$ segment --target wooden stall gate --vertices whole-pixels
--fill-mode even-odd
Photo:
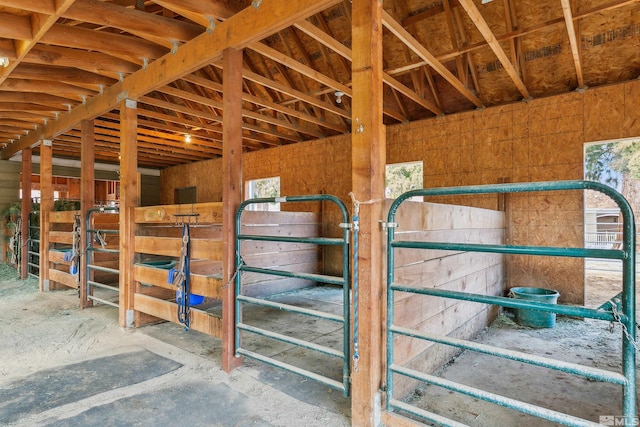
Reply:
[[[178,304],[176,300],[176,288],[169,279],[169,270],[177,264],[182,247],[182,221],[191,218],[190,233],[191,256],[190,263],[190,294],[205,297],[204,304],[191,307],[190,324],[191,329],[221,338],[222,332],[221,312],[216,301],[221,299],[222,276],[222,244],[221,237],[222,215],[222,203],[218,202],[205,203],[140,207],[134,209],[134,220],[136,227],[134,242],[134,250],[136,254],[136,262],[133,268],[135,325],[139,326],[162,319],[171,322],[178,323]]]
[[[99,303],[119,308],[119,211],[117,207],[105,206],[88,209],[85,219],[86,245],[85,253],[86,259],[86,269],[82,278],[82,285],[86,290],[86,300],[83,304]]]
[[[245,356],[319,382],[342,392],[345,396],[349,396],[350,367],[349,228],[348,214],[345,205],[335,196],[316,195],[312,196],[293,196],[247,200],[242,203],[236,215],[236,230],[241,230],[236,236],[235,315],[235,351],[237,356]],[[324,237],[323,232],[327,224],[323,225],[319,214],[310,212],[261,212],[249,211],[246,207],[285,202],[320,203],[337,206],[341,215],[335,215],[342,220],[335,224],[335,230],[341,230],[341,237]],[[332,312],[330,303],[320,308],[310,307],[292,298],[275,299],[276,294],[303,287],[310,287],[318,284],[335,285],[340,291],[339,303]],[[321,343],[307,331],[297,330],[295,325],[288,324],[285,331],[277,327],[274,317],[291,313],[288,321],[302,325],[311,318],[329,324],[342,335],[335,343]],[[283,360],[266,351],[276,342],[295,346],[307,359],[315,361],[314,366],[299,366],[288,360]],[[323,272],[322,259],[323,249],[332,248],[341,248],[342,260],[339,272]],[[327,367],[317,361],[320,355],[329,357],[330,362],[340,360],[335,374],[342,377],[336,378],[326,373]],[[250,309],[270,313],[268,320],[258,317],[251,319],[248,315]],[[259,337],[270,342],[266,345],[257,345]],[[328,327],[319,323],[315,327]]]
[[[80,211],[54,211],[49,213],[49,222],[50,224],[48,236],[49,246],[48,250],[49,262],[48,270],[50,283],[49,290],[58,289],[61,285],[72,288],[78,289],[80,282],[80,278],[79,257],[81,252],[80,247],[81,219]]]

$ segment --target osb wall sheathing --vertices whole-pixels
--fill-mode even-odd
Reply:
[[[626,83],[509,105],[392,126],[387,129],[387,163],[424,161],[424,187],[432,187],[538,181],[583,179],[583,147],[585,142],[640,136],[640,80]],[[351,188],[350,151],[350,137],[342,136],[244,154],[243,180],[281,176],[281,195],[325,193],[338,195],[346,202]],[[466,199],[431,200],[453,202],[491,209],[506,207],[508,220],[508,243],[518,245],[582,246],[583,242],[583,195],[578,192],[515,195],[502,198],[493,195]],[[583,261],[574,259],[512,256],[507,261],[507,285],[556,288],[561,294],[561,302],[582,304],[584,300]],[[221,163],[217,160],[170,168],[162,172],[163,198],[173,197],[173,188],[196,185],[198,201],[219,201],[221,197]]]

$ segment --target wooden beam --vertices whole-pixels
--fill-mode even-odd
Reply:
[[[15,49],[16,59],[10,62],[9,66],[5,67],[0,74],[0,85],[2,85],[15,68],[56,22],[68,8],[72,6],[76,0],[62,0],[53,2],[54,10],[52,13],[45,16],[39,16],[40,19],[36,19],[31,23],[32,27],[32,37],[27,40],[15,40]],[[22,2],[18,9],[21,9],[25,2]]]
[[[41,80],[55,82],[62,82],[76,85],[86,87],[86,85],[97,86],[94,90],[98,91],[100,85],[107,86],[114,84],[118,80],[91,72],[70,67],[65,67],[23,63],[12,72],[11,78],[18,79],[26,79]]]
[[[194,24],[120,6],[107,2],[96,0],[77,0],[75,4],[66,11],[63,17],[84,22],[88,22],[98,25],[117,28],[157,43],[164,45],[172,46],[173,41],[187,41],[193,39],[203,32],[204,28]]]
[[[384,297],[383,292],[383,256],[380,242],[382,238],[379,220],[383,219],[383,209],[386,156],[385,129],[383,122],[383,61],[382,52],[383,14],[382,3],[376,0],[353,0],[352,8],[353,68],[353,78],[352,187],[356,200],[371,201],[360,205],[359,290],[356,300],[359,318],[359,354],[358,369],[352,369],[352,425],[375,427],[380,416],[380,393],[382,382],[383,356],[382,334]]]
[[[140,199],[137,168],[138,164],[137,147],[137,102],[127,99],[120,102],[121,130],[120,155],[120,217],[119,234],[120,238],[119,285],[120,292],[119,297],[119,323],[121,327],[131,327],[135,326],[134,315],[134,303],[135,285],[133,281],[133,271],[132,266],[135,262],[135,246],[134,242],[136,226],[133,220],[134,209],[140,205]]]
[[[73,85],[55,82],[49,82],[37,80],[32,80],[9,78],[4,81],[2,85],[2,91],[11,91],[26,92],[52,94],[72,98],[70,99],[81,100],[85,97],[94,95],[97,91],[92,91]]]
[[[154,0],[155,3],[161,6],[187,18],[205,27],[212,26],[212,20],[224,20],[236,13],[228,7],[226,2],[214,1],[190,0]]]
[[[49,217],[54,208],[52,174],[52,140],[43,140],[40,144],[40,189],[41,193],[40,214],[40,266],[39,270],[40,274],[39,281],[39,285],[40,291],[47,291],[51,290],[49,278],[49,234],[50,226]]]
[[[4,13],[0,13],[0,37],[17,40],[32,40],[33,34],[31,26],[31,22],[28,16],[19,16],[12,14]]]
[[[46,135],[57,135],[76,125],[82,120],[94,118],[114,108],[123,97],[137,98],[194,71],[211,62],[220,59],[222,50],[229,47],[242,48],[263,38],[304,18],[336,4],[339,0],[321,0],[310,3],[304,0],[292,0],[285,3],[279,2],[263,2],[258,8],[248,7],[217,26],[211,33],[206,32],[182,46],[173,54],[168,54],[153,62],[145,69],[140,70],[105,90],[103,94],[92,97],[84,104],[75,108],[68,114],[61,115],[57,120],[50,122],[5,148],[1,154],[2,159],[8,159],[23,148],[31,146]]]
[[[80,307],[85,308],[93,305],[93,301],[88,299],[87,288],[87,280],[92,280],[92,277],[87,277],[86,273],[87,271],[88,257],[93,257],[93,253],[89,252],[85,252],[88,244],[87,240],[86,219],[89,209],[93,208],[95,204],[95,143],[94,122],[91,120],[83,120],[81,124],[82,133],[81,158],[81,180],[80,184],[81,210],[81,240],[80,244],[81,250],[85,256],[80,256]]]
[[[483,107],[482,101],[472,92],[455,76],[432,54],[425,48],[388,13],[383,10],[382,13],[384,26],[403,42],[422,59],[446,80],[457,90],[475,105],[478,107]]]
[[[31,0],[27,1],[23,0],[0,0],[0,6],[3,6],[16,9],[21,9],[29,11],[43,14],[48,15],[53,15],[56,11],[56,7],[55,9],[56,2],[49,0]]]
[[[309,66],[305,65],[290,57],[262,43],[256,43],[249,46],[250,49],[305,76],[322,84],[332,89],[341,91],[347,96],[351,97],[351,88],[324,75]]]
[[[505,70],[514,83],[522,95],[524,99],[529,99],[530,95],[520,76],[514,66],[509,59],[496,37],[472,0],[458,0],[460,4],[464,9],[487,42],[489,46],[503,66]]]
[[[223,59],[223,101],[224,105],[223,128],[223,224],[222,229],[223,251],[222,257],[223,273],[223,283],[228,284],[222,291],[222,364],[225,372],[230,372],[241,364],[241,359],[235,356],[235,284],[230,282],[234,276],[236,243],[235,215],[242,201],[243,188],[242,169],[242,74],[237,71],[242,69],[242,51],[231,49],[225,49]]]
[[[352,51],[341,43],[334,39],[314,25],[307,21],[301,21],[295,25],[295,27],[325,46],[333,50],[347,60],[352,61]],[[384,73],[383,78],[384,83],[406,96],[410,99],[437,115],[442,114],[442,110],[434,104],[426,100],[412,89],[406,86],[388,74]]]
[[[32,150],[29,148],[22,151],[22,175],[21,184],[22,192],[21,215],[21,232],[22,240],[19,244],[21,245],[21,257],[20,274],[22,281],[27,278],[29,266],[28,267],[29,256],[28,251],[30,246],[27,244],[29,237],[29,219],[31,211],[31,195],[32,173]]]
[[[578,83],[578,88],[584,88],[584,83],[578,41],[573,20],[573,14],[570,0],[561,0],[564,18],[565,18],[566,27],[568,35]]]
[[[105,31],[98,31],[80,27],[61,24],[56,24],[40,39],[44,43],[64,47],[100,52],[115,57],[122,58],[134,63],[142,63],[143,59],[154,60],[169,52],[167,48],[136,37]]]
[[[112,78],[123,76],[134,72],[140,69],[139,65],[110,55],[95,51],[82,51],[77,49],[39,44],[30,51],[25,57],[23,63],[30,63],[46,65],[53,65],[76,68]]]

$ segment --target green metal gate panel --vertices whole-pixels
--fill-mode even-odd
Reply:
[[[86,215],[86,239],[87,245],[85,254],[87,260],[85,273],[86,281],[86,291],[87,299],[99,303],[115,307],[119,307],[119,303],[103,298],[98,297],[94,295],[94,289],[102,289],[113,293],[119,296],[119,288],[110,284],[98,282],[91,279],[91,272],[96,271],[100,271],[119,275],[120,270],[98,265],[93,262],[95,253],[108,253],[119,254],[119,249],[112,249],[104,248],[100,245],[96,246],[97,235],[119,235],[119,230],[107,229],[93,229],[91,226],[91,219],[94,213],[102,213],[109,212],[115,215],[119,214],[119,208],[110,206],[90,208]]]
[[[235,356],[245,356],[294,373],[321,383],[343,392],[345,396],[349,396],[350,354],[350,331],[349,276],[350,272],[348,215],[346,207],[340,199],[331,195],[305,195],[284,197],[251,199],[242,203],[236,214],[236,259],[235,292],[236,299],[235,314]],[[253,235],[241,233],[242,228],[242,214],[248,206],[253,204],[282,203],[288,202],[331,202],[337,206],[342,216],[342,238],[324,237],[300,237]],[[320,246],[336,246],[341,248],[343,270],[340,276],[294,272],[252,266],[245,263],[241,256],[242,241],[259,241],[310,244]],[[320,283],[338,285],[342,287],[342,295],[343,311],[341,315],[334,314],[314,309],[310,309],[249,296],[242,294],[242,276],[244,272],[256,273],[282,277],[305,279]],[[298,338],[281,334],[267,329],[242,323],[242,307],[247,304],[268,307],[338,323],[343,327],[342,351]],[[242,347],[242,334],[254,334],[338,358],[342,360],[342,379],[338,380],[295,366]]]
[[[414,415],[426,421],[448,426],[463,425],[458,422],[403,402],[394,396],[394,375],[401,375],[568,426],[584,426],[599,425],[593,422],[454,382],[399,365],[394,363],[394,336],[404,336],[447,345],[557,370],[591,379],[621,385],[623,393],[623,415],[626,420],[635,421],[637,416],[636,399],[636,355],[635,340],[636,336],[635,293],[635,226],[633,214],[627,200],[616,191],[602,184],[588,181],[565,181],[452,187],[415,190],[403,194],[394,201],[388,214],[387,293],[387,337],[386,408],[391,411],[400,411]],[[616,202],[620,208],[624,223],[622,249],[596,249],[501,245],[404,241],[395,238],[394,223],[396,212],[403,202],[415,196],[440,196],[578,190],[587,189],[602,192]],[[623,264],[623,283],[622,302],[620,308],[609,304],[599,309],[562,305],[430,288],[419,288],[397,284],[394,280],[394,251],[399,248],[422,250],[426,249],[583,258],[596,258],[621,260]],[[622,323],[623,357],[623,372],[619,373],[527,354],[440,335],[432,334],[401,327],[394,324],[394,292],[405,292],[475,302],[520,309],[530,309],[570,316]]]

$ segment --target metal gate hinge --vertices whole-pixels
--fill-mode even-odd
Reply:
[[[392,222],[379,221],[379,222],[381,225],[382,230],[386,232],[387,228],[396,228],[398,227],[398,223]]]

